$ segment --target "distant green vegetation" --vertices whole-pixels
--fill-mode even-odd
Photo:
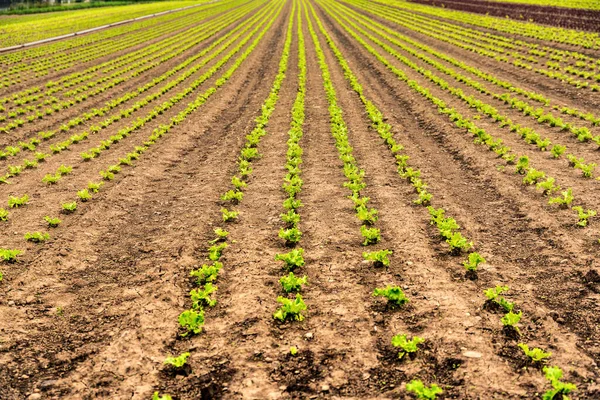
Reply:
[[[181,1],[160,1],[149,3],[134,2],[137,4],[118,5],[126,2],[94,3],[89,4],[100,4],[104,7],[97,9],[64,9],[59,6],[51,11],[61,10],[61,12],[47,12],[42,16],[37,13],[41,12],[36,10],[35,14],[25,15],[0,17],[0,47],[6,47],[67,34],[125,20],[198,4],[206,3],[206,1]]]
[[[7,10],[0,10],[0,15],[15,15],[36,14],[54,12],[71,11],[83,9],[95,8],[111,6],[117,6],[134,4],[139,3],[148,2],[150,1],[140,1],[133,0],[129,1],[98,1],[70,3],[56,3],[51,5],[47,3],[20,3],[11,4]]]

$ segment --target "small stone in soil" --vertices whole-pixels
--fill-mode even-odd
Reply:
[[[481,358],[482,356],[482,354],[478,352],[472,351],[467,351],[463,352],[463,354],[465,357],[472,358]]]

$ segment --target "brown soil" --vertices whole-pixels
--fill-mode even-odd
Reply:
[[[318,2],[313,2],[318,15],[361,83],[366,96],[383,112],[397,139],[434,194],[434,207],[443,207],[487,260],[475,275],[467,276],[461,264],[465,257],[452,255],[429,220],[427,209],[413,203],[417,196],[411,185],[397,174],[394,158],[371,127],[360,98],[352,90],[323,35],[318,34],[358,166],[366,171],[364,195],[378,211],[382,242],[366,249],[362,238],[331,131],[328,104],[312,38],[302,13],[307,56],[306,121],[304,125],[300,227],[306,264],[295,273],[309,278],[301,293],[308,307],[303,321],[279,323],[272,316],[282,291],[278,281],[283,272],[274,254],[289,251],[278,235],[281,219],[288,133],[298,82],[298,42],[294,28],[288,70],[261,144],[236,222],[225,227],[230,233],[218,282],[217,305],[207,310],[202,334],[181,338],[177,316],[191,305],[188,293],[195,285],[188,272],[207,262],[207,243],[216,227],[222,227],[220,195],[230,189],[239,154],[276,76],[292,5],[289,0],[264,38],[227,83],[204,104],[102,188],[89,203],[79,203],[76,214],[59,216],[64,222],[56,229],[47,228],[42,217],[59,215],[60,203],[75,198],[75,192],[149,136],[157,126],[166,124],[196,96],[211,87],[235,58],[178,105],[88,163],[80,160],[79,153],[99,143],[147,112],[151,104],[84,142],[13,179],[14,184],[0,186],[0,196],[30,194],[30,205],[10,211],[9,222],[0,222],[0,247],[25,250],[16,263],[0,265],[0,391],[1,399],[149,399],[154,391],[181,399],[415,398],[405,390],[412,378],[439,385],[445,392],[437,398],[468,399],[535,399],[551,387],[538,365],[530,363],[516,344],[524,343],[553,352],[549,364],[563,368],[565,379],[578,385],[571,399],[600,399],[600,317],[599,230],[595,217],[587,228],[576,228],[574,212],[551,207],[540,193],[523,185],[510,166],[499,170],[500,160],[453,125],[429,103],[391,73],[338,25]],[[577,203],[596,210],[599,206],[597,181],[584,179],[563,160],[555,160],[483,117],[476,122],[576,193]],[[522,73],[387,23],[390,27],[523,88],[530,85],[555,100],[561,98],[544,78]],[[449,83],[487,102],[525,126],[530,126],[589,161],[600,161],[593,147],[545,127],[445,76]],[[70,117],[141,85],[213,42],[214,38],[102,97],[73,108]],[[502,309],[486,301],[483,290],[498,285],[510,286],[507,297],[523,314],[518,332],[501,326]],[[410,77],[468,117],[477,115],[465,105],[392,57],[385,57]],[[373,289],[393,285],[401,286],[411,302],[392,308],[384,299],[372,297]],[[425,338],[417,353],[401,357],[389,341],[397,333]],[[391,266],[381,268],[363,260],[363,250],[392,249]],[[53,187],[42,184],[41,178],[62,164],[74,166],[73,173]],[[10,144],[39,130],[60,126],[59,118],[32,124],[32,128],[2,140]],[[190,351],[187,367],[176,370],[163,366],[164,357]],[[23,241],[24,232],[48,231],[52,238],[41,245]],[[570,88],[563,102],[583,107],[581,94]],[[216,59],[169,93],[167,99],[210,68]],[[418,66],[432,68],[406,54]],[[22,156],[0,162],[5,167]]]

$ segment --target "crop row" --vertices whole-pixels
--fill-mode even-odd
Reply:
[[[19,147],[10,146],[5,148],[4,157],[18,154],[20,148],[25,148],[31,152],[35,151],[41,140],[48,140],[60,133],[66,133],[72,128],[94,118],[103,116],[113,109],[135,98],[190,65],[192,66],[176,78],[159,88],[157,92],[137,101],[129,108],[116,112],[97,125],[93,125],[82,133],[73,135],[67,139],[49,146],[50,154],[38,151],[34,155],[35,161],[24,159],[20,165],[9,166],[8,171],[2,180],[6,181],[10,178],[21,173],[27,169],[36,168],[37,164],[32,163],[43,161],[68,149],[73,145],[86,140],[90,134],[95,135],[106,129],[116,122],[131,115],[157,99],[196,73],[203,67],[218,56],[252,27],[255,22],[265,15],[265,10],[247,21],[241,24],[206,48],[142,87],[108,103],[102,108],[93,110],[82,118],[73,119],[56,131],[39,132],[39,138],[26,143],[20,143]],[[100,153],[118,140],[111,138],[107,141],[101,142],[99,146],[90,149],[81,153],[81,158],[86,161],[96,158]],[[148,116],[155,118],[166,110],[152,110]],[[223,43],[216,51],[206,58],[201,58]],[[202,60],[196,64],[192,64],[198,60]],[[118,132],[122,135],[127,132]],[[211,34],[210,30],[207,34]]]
[[[529,62],[536,63],[540,62],[532,54],[541,55],[554,54],[548,58],[556,61],[548,61],[547,65],[553,66],[549,69],[559,69],[577,77],[593,80],[600,79],[600,74],[596,74],[590,71],[583,71],[574,66],[561,67],[559,63],[563,60],[565,52],[545,46],[542,50],[537,50],[537,46],[521,41],[516,41],[530,50],[524,50],[522,54],[515,50],[510,50],[506,52],[501,48],[483,43],[490,40],[496,45],[507,45],[497,35],[490,39],[487,34],[451,24],[447,24],[437,20],[433,21],[429,18],[393,9],[387,8],[365,3],[361,0],[353,0],[351,4],[359,7],[366,12],[375,13],[379,16],[411,30],[418,32],[461,48],[498,61],[506,63],[557,79],[561,80],[576,87],[588,87],[594,91],[600,90],[600,85],[592,84],[558,72],[542,68],[536,68]],[[588,57],[579,53],[569,52],[576,66],[583,64],[582,57]],[[540,99],[541,94],[536,94],[535,99]],[[589,64],[595,67],[595,60]]]
[[[165,3],[131,5],[90,10],[80,10],[42,17],[36,16],[24,16],[8,19],[3,28],[3,36],[0,42],[0,47],[6,47],[70,33],[133,18],[188,6],[194,3],[183,1]]]
[[[496,109],[477,99],[472,96],[468,96],[460,89],[452,87],[448,83],[431,72],[417,65],[391,47],[358,26],[345,16],[340,15],[347,23],[370,40],[407,66],[422,75],[442,89],[462,100],[471,107],[488,116],[495,121],[500,123],[500,127],[508,127],[511,131],[516,132],[529,144],[537,146],[540,150],[545,151],[551,144],[549,140],[543,139],[532,129],[513,124],[510,119],[500,114]],[[522,169],[517,163],[517,173],[525,174],[523,185],[534,185],[546,195],[561,189],[555,183],[555,179],[538,170],[531,167],[527,156],[519,156],[513,153],[510,148],[504,145],[501,139],[496,139],[484,130],[478,127],[471,121],[466,119],[453,108],[440,111],[445,114],[459,127],[463,127],[476,136],[475,143],[484,144],[511,165],[518,160],[523,163]],[[584,177],[591,177],[591,173],[596,166],[594,163],[585,164],[583,159],[570,155],[570,165],[582,171]],[[440,109],[444,108],[437,104],[438,100],[425,88],[423,94],[432,100]],[[400,70],[394,67],[394,73],[403,80],[408,81],[408,77]],[[385,34],[378,32],[382,37],[398,46],[403,46]],[[557,159],[564,150],[564,145],[555,150]],[[391,64],[383,57],[379,60],[390,68]],[[353,37],[358,37],[354,31],[348,30],[347,26],[343,25]],[[560,202],[560,198],[551,198],[551,204]],[[581,215],[578,211],[578,225],[581,220]],[[334,17],[339,23],[343,24],[338,17]]]
[[[59,103],[61,99],[54,97],[64,90],[71,89],[66,94],[74,95],[91,88],[110,79],[117,77],[132,69],[132,64],[136,64],[136,61],[143,60],[139,65],[153,61],[152,53],[160,53],[161,63],[170,59],[169,54],[178,54],[177,49],[184,48],[185,41],[203,33],[200,27],[187,26],[195,21],[188,21],[185,29],[178,34],[148,45],[140,49],[87,68],[83,71],[75,72],[54,80],[50,79],[46,80],[40,85],[31,87],[4,97],[0,101],[7,110],[0,109],[0,111],[17,111],[16,115],[22,115],[27,111],[34,111],[29,108],[37,103],[38,107]],[[165,26],[153,31],[153,39],[180,29],[170,26]],[[70,100],[59,104],[61,108],[70,107],[74,101],[79,103],[86,99],[80,97],[74,100],[63,98],[63,100]],[[211,18],[218,10],[198,13],[197,17]],[[144,35],[131,35],[137,40],[137,36],[141,36],[144,43]],[[22,108],[20,112],[13,107],[18,106]],[[100,78],[95,82],[88,82],[95,78]],[[121,71],[113,72],[114,70],[124,67]],[[159,51],[167,49],[166,53],[162,54]],[[94,58],[89,58],[84,61],[92,61]],[[43,113],[48,114],[48,108]],[[121,42],[115,41],[115,45]],[[223,15],[217,18],[222,19]],[[208,25],[214,21],[209,21]],[[173,41],[177,42],[174,46]]]
[[[356,75],[351,70],[343,55],[324,28],[313,10],[314,17],[317,18],[321,31],[325,37],[344,72],[345,77],[363,104],[374,129],[379,135],[395,158],[400,176],[408,179],[417,190],[421,187],[426,187],[419,170],[408,167],[408,156],[401,154],[403,147],[397,143],[393,137],[391,126],[385,122],[385,118],[379,109],[370,101],[366,97]],[[522,317],[522,311],[516,313],[514,304],[499,296],[509,288],[505,286],[489,289],[484,292],[489,301],[497,305],[505,314],[501,320],[506,334],[516,333],[520,337],[518,325]],[[454,233],[458,233],[459,226],[453,218],[445,216],[445,210],[428,206],[432,224],[436,225],[442,237],[450,244],[450,250],[457,255],[462,250],[468,250],[474,245],[461,236],[462,246],[452,246],[450,239]],[[575,385],[562,381],[562,371],[557,367],[545,367],[544,371],[553,388],[547,391],[544,398],[552,398],[558,394],[566,394],[576,389]],[[551,355],[538,348],[530,348],[526,343],[520,343],[519,346],[532,363],[543,363]],[[467,276],[476,274],[477,266],[485,261],[484,257],[473,251],[463,264],[467,272]],[[409,350],[416,351],[416,345],[422,340],[414,340],[409,341],[404,337],[393,337],[392,344],[401,347],[405,354]],[[328,2],[328,6],[323,6],[324,10],[334,18]],[[435,394],[431,397],[427,397],[422,393],[418,398],[435,398]],[[434,196],[429,195],[429,202]]]
[[[181,15],[176,13],[110,29],[99,33],[82,36],[31,49],[19,51],[0,56],[0,60],[5,66],[1,74],[4,87],[25,82],[30,79],[45,76],[54,71],[60,71],[82,62],[91,61],[115,52],[125,50],[133,46],[153,40],[163,35],[193,26],[200,15],[213,15],[228,8],[218,5],[184,11]]]
[[[154,130],[153,134],[148,140],[133,147],[132,151],[127,153],[125,157],[120,159],[118,164],[109,166],[98,172],[103,179],[108,181],[113,179],[123,166],[131,165],[138,158],[163,135],[175,125],[181,122],[188,115],[203,104],[209,96],[222,86],[256,46],[259,40],[264,34],[264,29],[259,36],[235,61],[225,74],[217,80],[214,86],[203,93],[183,111],[173,118],[170,125],[162,125]],[[132,133],[140,129],[159,115],[165,113],[172,107],[194,92],[200,85],[211,77],[224,66],[236,54],[242,49],[259,30],[262,26],[259,22],[253,30],[226,55],[185,89],[175,95],[168,101],[158,106],[144,118],[139,118],[128,127],[120,130],[118,134],[112,137],[109,142],[105,144],[105,150],[127,137]],[[65,166],[66,169],[59,169],[53,177],[57,180],[62,179],[71,172],[70,167]],[[76,208],[76,203],[68,202],[62,204],[62,212],[72,213]],[[266,24],[272,18],[275,11],[272,6],[263,20]],[[99,188],[93,181],[88,188],[81,189],[96,192]],[[78,197],[83,201],[89,200],[88,194],[82,192]],[[214,58],[226,48],[222,48],[211,56]],[[46,183],[52,184],[52,180]]]
[[[493,92],[480,83],[471,79],[416,51],[403,43],[408,43],[437,57],[469,71],[486,77],[487,80],[501,87],[507,87],[507,83],[497,81],[493,75],[484,73],[467,65],[417,42],[409,39],[386,27],[358,14],[352,12],[348,9],[344,9],[347,15],[350,15],[363,26],[371,30],[408,53],[430,65],[459,82],[471,87],[477,91],[519,110],[526,116],[531,116],[537,123],[559,128],[563,131],[568,131],[581,142],[593,141],[600,146],[600,136],[593,136],[588,128],[579,126],[564,122],[561,118],[556,116],[551,112],[546,112],[541,108],[536,108],[528,102],[519,100],[506,93],[502,94]],[[476,103],[477,109],[484,108],[484,113],[512,129],[517,132],[531,144],[535,143],[543,151],[549,149],[551,144],[549,139],[543,139],[534,130],[513,125],[510,119],[502,118],[496,119],[497,111],[484,103]],[[556,158],[566,151],[566,146],[556,145],[552,148]],[[600,120],[594,118],[594,125],[600,124]],[[401,42],[390,37],[389,34],[401,40]],[[516,88],[510,86],[511,90],[518,92]],[[590,170],[584,176],[590,177]]]
[[[43,113],[38,111],[27,116],[25,120],[15,120],[0,129],[7,132],[18,127],[20,121],[21,125],[41,119],[46,115],[51,115],[56,112],[60,113],[77,104],[83,103],[89,98],[100,95],[145,73],[196,46],[198,42],[205,40],[218,33],[228,25],[235,22],[249,10],[241,10],[239,14],[223,19],[215,19],[192,33],[192,37],[183,42],[183,46],[171,46],[160,59],[155,60],[151,57],[147,57],[139,62],[130,64],[120,71],[111,75],[112,80],[102,86],[96,87],[96,84],[107,80],[107,76],[98,81],[82,86],[87,90],[75,97],[59,102],[57,98],[52,97],[53,106],[45,109]],[[64,133],[73,127],[84,123],[99,114],[98,109],[74,118],[59,128]],[[37,135],[42,138],[48,138],[51,132],[46,132]],[[123,77],[119,77],[120,73],[125,73],[137,67],[134,71]],[[115,107],[120,104],[119,100],[108,103]],[[164,42],[167,42],[173,38],[169,38]],[[201,35],[193,36],[199,32]]]
[[[285,293],[297,292],[295,298],[291,299],[284,296],[279,296],[276,301],[282,305],[273,315],[278,321],[294,320],[302,321],[305,317],[302,313],[307,307],[300,293],[303,285],[307,284],[308,280],[307,276],[296,276],[297,269],[304,266],[304,249],[296,247],[300,242],[302,233],[299,229],[300,218],[299,209],[302,205],[298,197],[302,189],[301,169],[303,152],[300,142],[303,136],[303,126],[305,119],[305,104],[307,71],[306,66],[306,55],[304,38],[302,30],[302,13],[300,8],[297,13],[298,63],[298,91],[292,109],[292,118],[288,135],[286,161],[285,167],[288,172],[284,178],[283,188],[288,196],[283,202],[283,207],[286,212],[281,217],[285,225],[279,232],[279,236],[291,250],[286,253],[276,254],[275,259],[283,262],[283,270],[289,274],[283,275],[279,281]]]
[[[216,239],[209,241],[208,258],[211,264],[204,264],[198,269],[192,270],[190,274],[197,288],[190,291],[191,308],[184,311],[179,315],[178,319],[181,329],[178,336],[185,337],[201,333],[205,322],[205,308],[215,306],[217,302],[215,297],[218,287],[214,285],[223,266],[220,260],[225,249],[229,247],[228,240],[229,232],[221,228],[214,229]],[[239,204],[243,199],[243,190],[247,185],[247,180],[252,172],[251,162],[259,156],[257,147],[262,136],[266,134],[265,128],[277,102],[279,91],[287,70],[292,37],[293,15],[293,9],[289,19],[284,47],[279,65],[279,69],[267,98],[261,107],[262,113],[256,120],[256,124],[251,133],[246,136],[246,142],[240,153],[236,172],[231,181],[234,189],[228,191],[221,196],[221,200]],[[170,357],[165,360],[165,364],[178,368],[182,367],[190,353],[186,352],[176,357]],[[238,211],[221,209],[223,223],[229,223],[238,219]],[[271,17],[262,34],[268,30],[280,13],[284,3],[279,3],[276,15]],[[171,396],[167,394],[161,396],[155,391],[153,399],[171,400]],[[173,362],[182,359],[183,363]]]
[[[378,218],[378,211],[373,208],[367,208],[368,197],[361,196],[361,191],[367,187],[364,181],[365,171],[359,169],[356,160],[352,154],[352,149],[348,137],[348,129],[343,117],[343,111],[338,103],[336,91],[331,79],[329,67],[327,63],[317,35],[314,29],[310,18],[307,13],[308,26],[314,45],[326,95],[329,105],[330,122],[331,132],[334,138],[339,157],[343,164],[343,170],[347,180],[343,185],[352,192],[349,198],[353,200],[356,214],[361,223],[361,232],[364,246],[376,244],[381,240],[379,229],[372,227]],[[403,306],[410,301],[398,285],[389,285],[384,288],[374,288],[372,295],[376,297],[385,297],[391,308]],[[423,343],[425,339],[415,336],[409,339],[407,334],[397,334],[391,340],[392,345],[399,348],[398,356],[402,359],[407,353],[412,355],[417,352],[419,344]],[[407,391],[415,393],[419,398],[435,399],[437,395],[444,391],[436,384],[427,387],[420,379],[412,379],[406,386]],[[386,249],[376,251],[364,252],[362,257],[366,260],[372,261],[374,266],[390,266],[389,257],[393,252]],[[347,65],[331,40],[314,11],[313,7],[309,4],[312,16],[316,21],[320,31],[324,36],[338,59],[347,68]],[[349,69],[344,68],[344,76],[349,79],[353,78]],[[377,110],[370,102],[370,112]],[[395,146],[396,151],[399,146]]]
[[[546,26],[538,24],[482,15],[478,15],[474,19],[472,14],[464,12],[443,9],[443,8],[423,6],[415,3],[401,2],[394,0],[376,0],[379,3],[436,17],[439,17],[470,25],[475,25],[484,28],[491,29],[511,34],[515,34],[533,38],[578,46],[588,49],[597,49],[600,44],[600,38],[597,33]]]
[[[18,115],[23,115],[28,111],[33,111],[46,105],[60,102],[60,98],[56,98],[57,94],[65,90],[64,97],[70,97],[84,92],[99,84],[123,74],[141,65],[160,59],[161,63],[179,54],[189,47],[190,42],[198,43],[198,33],[212,25],[213,21],[185,31],[167,39],[115,58],[103,63],[89,68],[83,71],[68,75],[56,81],[49,80],[45,84],[46,90],[42,91],[38,85],[3,98],[0,102],[6,104],[0,110],[8,113],[12,110]],[[68,102],[60,104],[64,108],[73,104]],[[75,100],[79,103],[85,99],[79,98]],[[99,78],[98,80],[90,82],[93,78]],[[48,101],[41,102],[46,96]],[[173,41],[177,42],[174,46]]]

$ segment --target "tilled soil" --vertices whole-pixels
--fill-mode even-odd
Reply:
[[[207,262],[207,243],[222,224],[220,209],[231,205],[221,200],[238,168],[237,160],[275,78],[293,3],[287,0],[268,32],[229,80],[197,110],[173,128],[131,166],[127,166],[72,215],[59,215],[64,222],[56,229],[45,228],[44,215],[57,215],[61,205],[89,182],[100,180],[98,172],[119,159],[182,110],[199,94],[214,86],[223,72],[234,65],[235,56],[185,100],[89,162],[82,162],[78,153],[106,139],[148,112],[150,105],[34,169],[14,178],[14,184],[0,186],[2,196],[30,194],[30,205],[10,211],[9,222],[1,222],[2,248],[24,249],[17,263],[0,265],[4,276],[0,286],[0,398],[5,399],[145,399],[157,391],[181,399],[407,398],[406,383],[415,378],[444,389],[441,399],[534,399],[551,387],[538,365],[531,364],[516,344],[527,343],[553,353],[548,364],[562,367],[566,380],[579,386],[572,399],[600,399],[599,374],[600,351],[598,226],[593,217],[588,228],[576,228],[574,212],[550,206],[539,192],[522,184],[523,177],[469,137],[371,55],[327,13],[328,6],[313,1],[316,13],[363,87],[365,96],[377,106],[434,196],[433,207],[443,207],[486,260],[475,276],[464,274],[463,257],[453,255],[430,222],[427,209],[412,202],[418,197],[411,184],[398,175],[394,158],[371,125],[361,101],[352,89],[322,32],[318,34],[357,163],[365,172],[366,189],[361,192],[378,211],[382,242],[366,248],[360,230],[331,131],[329,106],[313,42],[300,1],[308,71],[302,146],[301,241],[306,264],[294,272],[309,278],[301,293],[308,307],[303,321],[280,323],[272,318],[282,291],[278,281],[283,272],[275,255],[289,250],[278,236],[286,193],[282,189],[292,108],[298,89],[298,41],[295,21],[288,68],[244,193],[237,222],[227,225],[229,246],[223,254],[215,306],[208,309],[202,334],[182,337],[177,317],[190,306],[189,291],[195,287],[189,272]],[[384,55],[393,65],[519,153],[528,155],[534,165],[575,191],[578,204],[598,209],[597,180],[586,180],[563,159],[555,160],[467,106],[391,56]],[[451,56],[510,81],[513,85],[538,90],[551,99],[594,112],[578,91],[537,75],[467,52],[379,19],[382,23]],[[489,103],[516,122],[531,127],[590,162],[599,158],[591,143],[582,143],[470,89],[408,54],[402,54],[462,90]],[[173,60],[98,99],[73,107],[65,117],[48,119],[16,135],[16,139],[62,123],[91,107],[143,84],[217,40],[227,29]],[[482,290],[499,285],[510,286],[507,297],[523,314],[518,333],[501,326],[502,311],[487,301]],[[397,333],[426,338],[416,354],[400,358],[389,340]],[[409,304],[394,308],[372,292],[388,285],[400,285],[409,299]],[[392,249],[391,266],[381,268],[363,260],[362,251]],[[40,181],[62,164],[74,166],[73,173],[51,187]],[[163,365],[164,357],[190,352],[187,366],[177,371]],[[23,241],[24,232],[49,231],[52,238],[41,245]],[[168,94],[166,99],[216,64],[218,57]],[[244,19],[270,4],[262,4]]]

